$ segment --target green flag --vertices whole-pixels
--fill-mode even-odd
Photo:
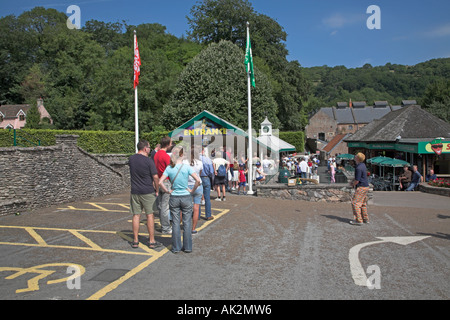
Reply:
[[[250,38],[250,34],[248,28],[247,29],[247,41],[245,59],[245,63],[247,71],[247,73],[249,73],[251,81],[252,86],[255,87],[255,78],[253,64],[252,52]],[[250,71],[249,69],[250,66]]]

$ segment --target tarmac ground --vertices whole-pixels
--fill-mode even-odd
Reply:
[[[129,192],[66,204],[0,217],[0,300],[100,300],[274,300],[347,299],[429,299],[446,300],[450,298],[450,200],[446,197],[417,192],[376,192],[369,208],[371,224],[355,227],[348,223],[352,218],[350,203],[317,203],[276,199],[266,199],[228,194],[226,202],[212,201],[214,221],[200,220],[197,235],[193,235],[193,253],[170,253],[171,236],[159,233],[159,221],[156,216],[156,240],[164,245],[154,250],[147,246],[148,237],[143,214],[140,232],[140,249],[131,249],[131,216],[129,212]]]

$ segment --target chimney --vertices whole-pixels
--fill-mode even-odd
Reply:
[[[37,107],[40,108],[38,107],[43,106],[43,100],[41,96],[38,100],[37,98]]]
[[[349,106],[351,109],[353,107],[351,98],[350,97]]]

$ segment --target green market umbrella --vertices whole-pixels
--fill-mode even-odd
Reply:
[[[377,165],[386,160],[393,160],[392,158],[383,156],[378,156],[367,160],[367,163],[373,164],[377,164]]]
[[[395,167],[401,167],[406,166],[404,165],[410,166],[410,163],[407,162],[402,160],[396,159],[387,159],[385,160],[380,162],[379,165],[384,166],[397,168]]]
[[[406,165],[408,166],[411,164],[407,162],[402,160],[396,159],[387,159],[379,163],[380,166],[391,167],[393,168],[393,180],[392,185],[395,186],[395,168],[402,167]]]
[[[381,178],[381,167],[383,162],[389,160],[394,160],[393,158],[382,156],[378,156],[367,160],[367,163],[371,163],[370,164],[379,166],[379,175]],[[384,168],[383,170],[383,178],[384,176]]]

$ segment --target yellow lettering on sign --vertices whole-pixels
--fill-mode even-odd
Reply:
[[[217,129],[219,128],[211,128],[203,129],[197,128],[199,129],[188,129],[184,130],[184,136],[189,136],[208,135],[216,135],[227,134],[227,129],[225,128]]]

